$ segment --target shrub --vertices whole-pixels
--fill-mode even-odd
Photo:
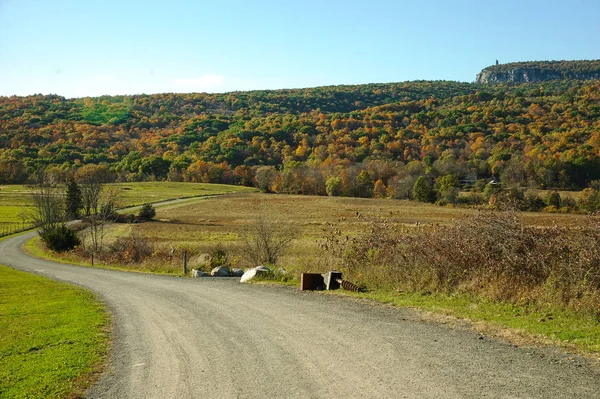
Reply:
[[[210,267],[213,268],[227,265],[227,255],[223,248],[219,246],[218,246],[211,252],[210,263]]]
[[[39,235],[40,237],[48,249],[58,252],[62,252],[70,250],[74,248],[80,244],[80,240],[75,231],[65,224],[57,224],[59,225],[45,227],[39,230]]]
[[[243,237],[240,249],[240,253],[252,264],[257,265],[275,265],[280,257],[298,235],[299,231],[298,227],[290,221],[274,220],[262,210],[258,217]]]
[[[385,220],[374,220],[366,230],[354,236],[345,236],[331,225],[321,246],[330,257],[330,267],[340,269],[347,278],[357,283],[365,283],[369,286],[414,291],[436,291],[450,294],[458,292],[485,296],[494,300],[566,307],[599,318],[600,310],[597,305],[600,298],[600,221],[593,217],[575,228],[553,226],[545,229],[523,225],[518,213],[513,211],[501,212],[486,211],[458,221],[453,225],[411,229],[393,224]]]
[[[117,223],[135,223],[137,219],[137,217],[133,214],[117,214],[117,217],[115,221]]]
[[[128,237],[119,238],[109,245],[102,257],[111,262],[112,263],[122,263],[126,264],[133,263],[139,263],[153,254],[154,248],[148,240],[135,234],[132,234]]]
[[[138,217],[143,220],[151,220],[156,216],[156,212],[154,207],[151,203],[146,203],[141,207],[139,212]]]
[[[463,195],[458,196],[457,201],[458,204],[471,205],[480,205],[484,203],[484,198],[482,194],[480,193],[474,192],[470,192]]]

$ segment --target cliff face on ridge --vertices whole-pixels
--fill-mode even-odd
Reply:
[[[600,79],[600,60],[593,60],[591,61],[551,61],[510,63],[490,66],[482,70],[476,77],[476,83],[485,84],[512,83],[532,83],[560,79],[570,79],[581,80]]]

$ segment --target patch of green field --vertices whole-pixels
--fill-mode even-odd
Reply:
[[[16,224],[20,224],[27,220],[32,210],[28,189],[22,185],[0,185],[0,231],[3,228],[14,228]]]
[[[80,395],[98,373],[107,351],[109,316],[104,306],[95,299],[88,291],[27,273],[0,266],[0,350],[0,398],[53,398]]]
[[[26,186],[22,185],[0,185],[0,206],[6,206],[13,205],[11,206],[31,205],[31,200],[29,194],[30,192]]]
[[[133,183],[122,183],[106,184],[106,190],[114,186],[118,195],[118,201],[121,206],[126,207],[141,205],[148,202],[152,203],[177,199],[218,195],[241,192],[253,192],[258,190],[252,188],[240,186],[202,183],[166,182],[135,182]],[[29,221],[33,212],[33,208],[29,189],[23,185],[1,185],[0,190],[0,228],[10,226]]]
[[[28,219],[29,211],[33,211],[33,207],[24,205],[0,205],[0,224],[8,224],[21,223]]]
[[[157,202],[175,199],[206,196],[220,195],[229,193],[258,191],[256,189],[248,187],[229,185],[202,183],[166,182],[138,182],[134,183],[116,183],[107,186],[117,188],[119,194],[120,202],[123,207],[135,206],[150,202]]]

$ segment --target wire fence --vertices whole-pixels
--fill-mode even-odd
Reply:
[[[28,222],[23,222],[19,223],[12,223],[0,224],[0,237],[2,237],[18,233],[32,229],[35,227],[34,223]]]

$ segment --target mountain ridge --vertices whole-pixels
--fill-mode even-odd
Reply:
[[[518,62],[503,64],[498,64],[486,67],[480,73],[476,75],[476,83],[481,84],[520,83],[534,83],[552,80],[563,80],[567,79],[582,80],[600,79],[600,60],[577,60],[573,61],[536,61]]]

